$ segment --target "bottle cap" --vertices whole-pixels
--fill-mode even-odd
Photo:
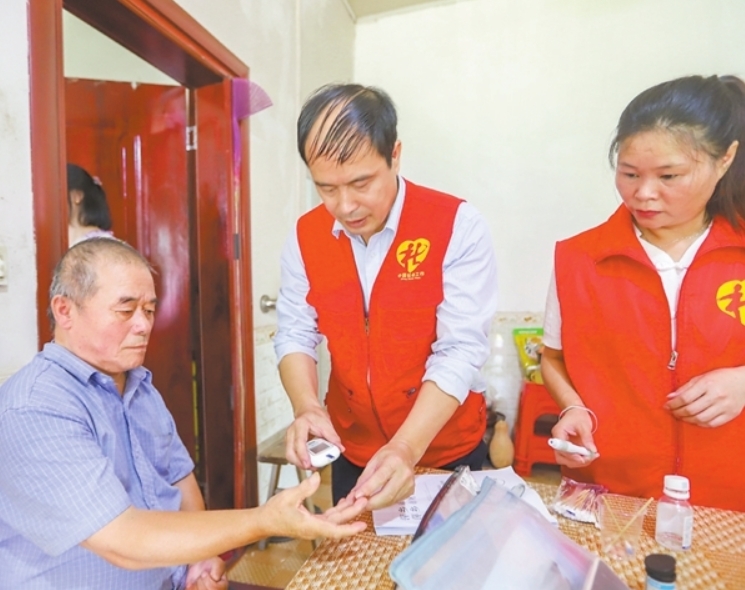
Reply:
[[[676,561],[673,556],[665,554],[651,554],[645,557],[645,568],[648,576],[658,581],[670,583],[676,581]]]
[[[682,476],[670,475],[666,475],[664,478],[664,493],[669,496],[676,499],[685,500],[690,497],[690,484],[688,478]]]

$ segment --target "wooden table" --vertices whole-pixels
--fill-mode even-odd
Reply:
[[[745,590],[745,513],[695,507],[692,549],[685,552],[672,553],[659,546],[654,539],[654,531],[656,504],[652,502],[646,515],[638,556],[626,562],[607,560],[610,566],[632,590],[643,590],[645,578],[643,560],[646,554],[668,552],[677,557],[677,590]],[[410,537],[378,537],[375,533],[369,513],[365,518],[369,529],[349,539],[323,541],[291,581],[285,590],[335,590],[360,589],[392,590],[395,586],[388,574],[390,563],[410,542]],[[580,545],[601,556],[598,530],[591,524],[580,523],[558,516],[560,530]],[[549,484],[531,484],[547,505],[552,503],[557,487]]]

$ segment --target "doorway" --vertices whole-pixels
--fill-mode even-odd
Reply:
[[[50,333],[45,314],[48,302],[44,286],[49,284],[54,266],[66,247],[66,187],[64,165],[67,160],[105,172],[116,219],[115,232],[141,250],[157,269],[156,286],[167,305],[159,312],[146,363],[177,422],[179,432],[198,463],[197,475],[210,509],[256,506],[256,446],[253,383],[253,335],[251,309],[249,206],[247,163],[248,145],[247,121],[236,97],[245,86],[249,69],[171,0],[29,0],[31,71],[32,157],[38,280],[39,344],[47,341]],[[62,12],[63,8],[170,76],[181,86],[134,85],[113,82],[65,81],[62,63]]]

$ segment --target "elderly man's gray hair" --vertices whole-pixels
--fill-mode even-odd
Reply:
[[[95,294],[98,288],[97,279],[97,263],[103,260],[110,263],[140,264],[153,273],[153,268],[144,256],[130,245],[120,240],[107,237],[97,237],[82,241],[70,248],[61,258],[54,271],[49,293],[50,302],[56,296],[62,296],[69,299],[78,306]],[[50,307],[48,314],[53,326],[55,321]]]

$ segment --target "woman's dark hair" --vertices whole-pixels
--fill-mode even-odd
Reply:
[[[724,216],[735,229],[744,230],[745,214],[745,84],[740,78],[733,76],[688,76],[666,82],[645,90],[630,102],[621,115],[608,155],[613,166],[620,147],[625,140],[641,132],[662,129],[687,137],[697,149],[701,149],[716,159],[722,158],[733,142],[738,141],[739,145],[735,158],[727,171],[718,183],[706,208],[709,218],[719,215]]]
[[[397,140],[397,116],[394,104],[388,95],[380,89],[356,84],[337,84],[323,86],[314,92],[303,105],[297,124],[297,140],[300,156],[306,164],[319,157],[334,158],[340,164],[345,162],[355,155],[359,148],[368,142],[386,161],[391,167],[393,150]],[[310,132],[317,120],[323,117],[317,135],[309,140]],[[320,131],[323,130],[330,117],[334,117],[322,138]]]
[[[70,191],[79,190],[83,195],[79,210],[78,221],[82,226],[95,226],[103,230],[111,230],[112,224],[110,213],[105,193],[99,181],[95,180],[90,174],[81,167],[74,164],[67,164],[67,177],[68,201],[70,205]]]

